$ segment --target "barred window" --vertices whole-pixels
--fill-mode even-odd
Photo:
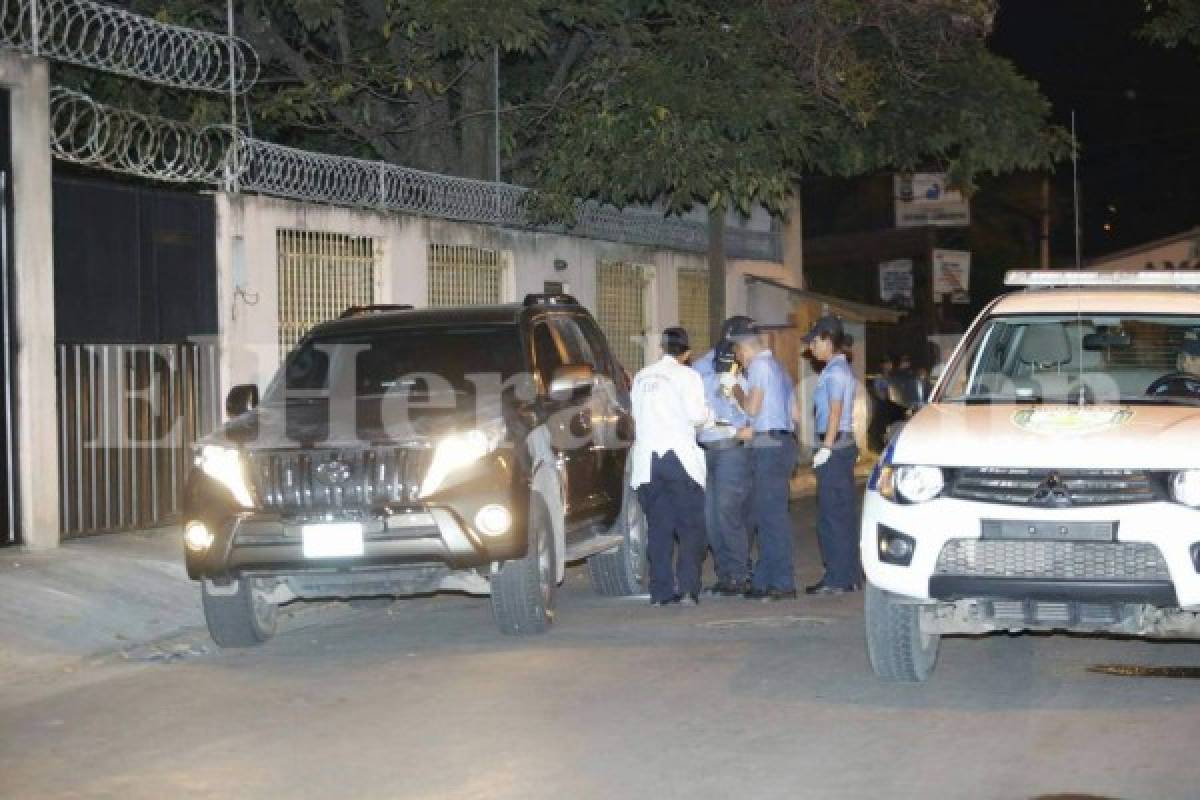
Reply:
[[[504,262],[500,251],[462,245],[430,244],[428,254],[428,304],[432,307],[491,305],[503,302]]]
[[[677,272],[678,300],[678,312],[679,322],[688,332],[694,353],[700,354],[707,351],[710,346],[709,315],[709,276],[706,270],[682,269]]]
[[[626,370],[632,373],[645,365],[645,338],[649,323],[647,310],[646,291],[650,280],[651,268],[619,262],[601,262],[597,268],[597,319],[608,340],[613,351]]]
[[[377,241],[372,237],[316,231],[278,229],[276,235],[278,268],[279,326],[279,344],[281,356],[286,355],[311,327],[323,321],[337,317],[347,308],[357,305],[368,305],[375,302],[376,276],[380,252]]]

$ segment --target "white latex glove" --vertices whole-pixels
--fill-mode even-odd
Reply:
[[[813,455],[813,466],[816,468],[823,466],[830,458],[832,454],[831,448],[826,447],[822,447]]]
[[[736,374],[731,371],[730,372],[722,373],[719,378],[720,387],[726,392],[732,392],[733,388],[738,385],[738,380]]]

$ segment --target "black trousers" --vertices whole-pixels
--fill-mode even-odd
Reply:
[[[701,569],[707,543],[705,519],[705,490],[690,477],[673,451],[664,456],[653,456],[650,482],[638,487],[637,494],[647,521],[647,552],[650,570],[650,595],[652,601],[665,601],[677,594],[699,594],[701,587]]]

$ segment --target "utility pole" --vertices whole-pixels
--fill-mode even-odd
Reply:
[[[233,0],[227,0],[227,17],[229,64],[229,90],[231,141],[231,150],[226,160],[226,189],[235,194],[239,192],[239,164],[240,160],[239,145],[239,134],[236,103],[237,103],[236,65],[237,49],[234,31],[234,13]]]
[[[1080,210],[1080,187],[1078,173],[1078,142],[1076,132],[1076,113],[1072,109],[1071,116],[1073,185],[1074,227],[1075,263],[1076,270],[1081,268],[1081,233]]]
[[[1048,173],[1042,176],[1041,195],[1041,221],[1040,244],[1040,268],[1047,271],[1050,267],[1050,181]]]

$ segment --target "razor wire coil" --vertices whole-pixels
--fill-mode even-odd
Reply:
[[[244,93],[256,82],[259,70],[259,59],[253,48],[241,38],[169,24],[91,0],[0,0],[0,44],[66,63],[97,69],[165,86],[200,91]]]

